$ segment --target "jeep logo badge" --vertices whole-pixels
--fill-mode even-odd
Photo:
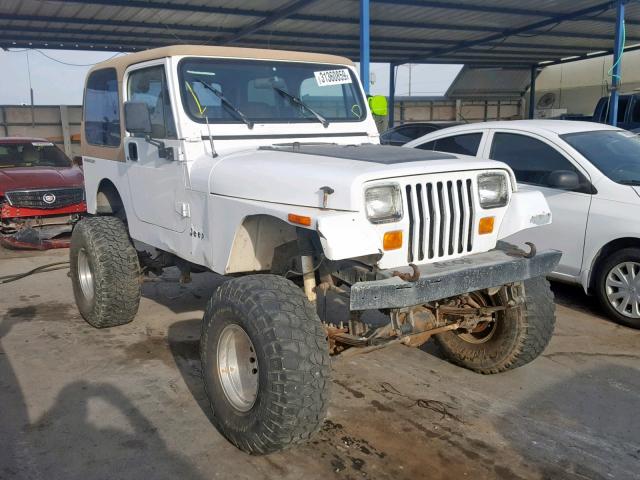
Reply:
[[[56,199],[56,196],[52,193],[45,193],[42,198],[45,203],[50,205],[54,203]]]

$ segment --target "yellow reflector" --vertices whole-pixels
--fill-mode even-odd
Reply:
[[[288,213],[288,218],[289,222],[305,226],[311,226],[311,218],[309,217],[290,213],[289,215]]]
[[[383,239],[383,248],[385,251],[399,249],[402,247],[403,238],[403,234],[401,230],[396,230],[394,231],[390,231],[385,233]]]
[[[494,226],[495,217],[491,216],[489,217],[484,217],[480,219],[479,223],[478,232],[480,235],[489,234],[493,232]]]

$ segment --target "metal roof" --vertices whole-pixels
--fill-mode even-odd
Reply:
[[[21,47],[121,51],[133,51],[173,44],[204,44],[296,50],[342,55],[359,60],[359,0],[351,0],[158,0],[1,0],[0,5],[0,48]],[[397,63],[461,63],[478,66],[522,67],[540,63],[544,65],[611,53],[615,27],[615,2],[599,0],[539,0],[531,3],[518,0],[457,0],[453,1],[391,0],[371,0],[371,61]],[[640,44],[640,4],[633,0],[626,5],[626,45]]]

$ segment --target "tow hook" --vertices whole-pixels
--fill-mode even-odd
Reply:
[[[523,256],[524,258],[528,258],[529,259],[535,257],[535,256],[537,252],[535,245],[531,242],[526,242],[524,243],[530,247],[530,249],[529,253],[524,253]]]
[[[328,202],[329,196],[336,192],[335,191],[334,189],[328,186],[324,186],[319,188],[319,190],[323,192],[323,197],[322,206],[323,210],[328,208]]]
[[[530,259],[536,256],[537,250],[534,244],[530,242],[525,242],[525,244],[529,246],[530,249],[528,253],[516,246],[511,244],[506,244],[507,247],[503,251],[508,255],[516,257],[520,257]]]
[[[405,281],[412,282],[416,282],[420,277],[420,272],[418,268],[415,264],[411,263],[409,265],[413,271],[412,273],[405,273],[397,271],[393,272],[392,276],[397,277]]]

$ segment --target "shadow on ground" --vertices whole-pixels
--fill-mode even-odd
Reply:
[[[0,321],[0,384],[2,388],[2,406],[0,410],[0,423],[3,427],[0,442],[0,478],[55,479],[120,478],[195,479],[202,478],[185,458],[169,450],[155,428],[126,396],[116,387],[109,384],[84,381],[72,382],[61,389],[52,407],[37,420],[30,423],[26,401],[10,360],[2,347],[2,341],[17,324],[34,320],[37,309],[30,307],[9,310]],[[109,412],[109,420],[101,421],[101,413]],[[113,425],[114,409],[120,421]]]
[[[498,418],[496,426],[508,442],[522,457],[524,461],[538,466],[542,478],[560,479],[586,478],[593,480],[637,478],[640,461],[640,416],[630,413],[640,411],[640,373],[638,369],[614,363],[605,362],[595,368],[581,372],[538,392],[515,405],[512,410]]]

